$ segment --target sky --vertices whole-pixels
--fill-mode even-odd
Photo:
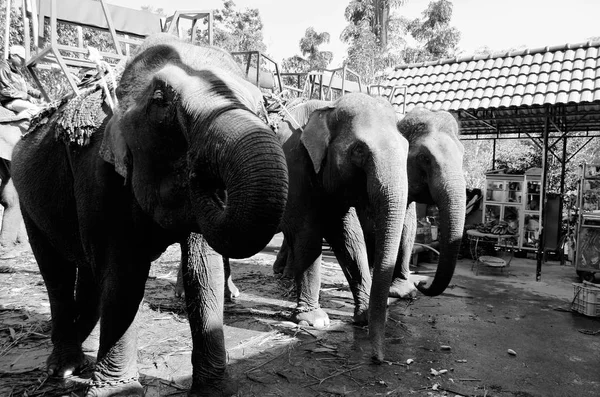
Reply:
[[[472,53],[477,49],[486,46],[495,51],[524,47],[533,48],[583,42],[594,36],[600,36],[600,0],[453,0],[453,14],[451,24],[461,32],[460,49],[464,55]],[[344,10],[351,0],[233,0],[239,9],[258,8],[264,24],[264,41],[272,57],[280,63],[282,59],[299,53],[299,42],[307,28],[311,26],[318,32],[329,32],[331,37],[330,45],[320,49],[334,52],[334,59],[330,67],[341,66],[346,46],[338,39],[347,22],[344,17]],[[222,0],[108,0],[106,2],[137,9],[147,5],[164,9],[169,16],[176,10],[201,10],[222,8]],[[409,18],[419,18],[431,0],[408,0],[397,11]]]

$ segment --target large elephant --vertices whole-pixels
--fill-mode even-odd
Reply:
[[[282,149],[275,135],[256,113],[262,103],[261,92],[246,80],[242,71],[230,55],[219,49],[194,46],[162,33],[145,40],[136,56],[128,62],[116,90],[118,104],[113,111],[102,101],[92,110],[83,98],[75,108],[70,100],[17,144],[13,157],[13,176],[30,242],[48,291],[51,305],[53,350],[46,363],[50,374],[63,377],[79,369],[84,362],[81,345],[100,318],[100,345],[88,396],[143,395],[143,389],[137,379],[135,317],[143,295],[150,264],[172,243],[181,242],[185,265],[183,271],[187,307],[193,342],[192,360],[193,371],[190,395],[218,396],[235,394],[236,388],[227,375],[223,330],[223,268],[219,254],[234,258],[252,256],[269,242],[280,223],[288,192],[287,167]],[[72,112],[74,120],[92,123],[69,130],[64,122]],[[84,129],[83,146],[64,139]]]
[[[27,131],[29,124],[29,120],[23,119],[16,119],[13,112],[0,106],[0,203],[4,208],[0,236],[0,248],[3,252],[3,257],[12,253],[15,247],[27,242],[27,239],[20,210],[18,195],[14,186],[11,176],[11,166],[12,154],[14,147],[21,137],[22,134]]]
[[[463,169],[463,160],[464,148],[459,139],[459,129],[457,121],[450,113],[443,111],[432,111],[422,108],[415,108],[398,122],[398,129],[409,142],[409,150],[407,163],[408,183],[408,207],[405,218],[398,263],[395,268],[391,296],[404,297],[412,294],[413,284],[409,282],[409,263],[416,234],[417,222],[416,203],[435,204],[439,210],[439,261],[435,276],[429,287],[421,285],[416,286],[424,295],[433,296],[441,294],[449,284],[453,275],[462,239],[465,219],[466,187]]]
[[[381,360],[383,356],[383,341],[388,293],[401,236],[401,228],[406,209],[407,197],[406,160],[408,147],[406,139],[398,133],[394,109],[387,101],[358,93],[345,95],[334,102],[310,101],[291,108],[279,124],[278,132],[287,160],[290,184],[288,200],[281,227],[288,245],[288,263],[293,264],[297,291],[297,304],[293,320],[323,327],[329,323],[328,316],[319,306],[321,254],[323,237],[329,242],[348,279],[355,301],[355,321],[364,323],[368,319],[374,358]],[[372,286],[364,238],[357,214],[368,212],[376,222]]]

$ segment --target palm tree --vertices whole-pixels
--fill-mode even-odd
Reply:
[[[318,33],[315,31],[313,27],[308,27],[305,32],[305,36],[300,41],[300,49],[303,56],[307,57],[311,69],[324,69],[334,57],[331,51],[319,51],[319,46],[330,42],[330,34],[326,32]]]

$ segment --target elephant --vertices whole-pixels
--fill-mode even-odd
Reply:
[[[413,298],[417,289],[426,295],[434,296],[442,293],[451,280],[456,263],[464,226],[466,194],[465,181],[462,167],[464,150],[459,138],[459,130],[457,120],[450,114],[443,111],[434,112],[423,108],[417,108],[409,113],[397,123],[397,129],[409,142],[407,162],[408,188],[407,208],[405,217],[402,221],[402,235],[389,296],[400,298]],[[415,202],[438,205],[440,212],[440,261],[431,287],[416,285],[409,281],[409,263],[415,238],[417,217]],[[359,217],[363,226],[369,260],[372,264],[377,249],[374,240],[376,224],[371,214],[364,210]],[[292,277],[295,264],[290,261],[288,242],[285,238],[273,266],[274,273]],[[345,274],[349,274],[344,262],[340,262]],[[348,280],[351,285],[356,281]]]
[[[330,244],[348,279],[355,303],[354,320],[363,324],[368,320],[374,361],[383,360],[383,342],[388,293],[400,243],[402,225],[407,205],[407,185],[406,162],[409,142],[397,131],[395,111],[388,101],[360,93],[349,93],[332,102],[312,100],[297,105],[291,104],[278,124],[277,133],[285,152],[289,173],[289,188],[287,204],[280,227],[287,243],[288,263],[292,263],[297,292],[297,304],[293,316],[294,321],[321,327],[329,324],[328,314],[319,307],[321,253],[323,237]],[[364,236],[358,215],[364,212],[370,213],[378,226],[374,232],[375,245],[373,265],[374,273],[371,281]]]
[[[79,370],[85,361],[81,345],[100,320],[100,344],[87,396],[143,395],[143,389],[137,378],[136,315],[142,299],[150,265],[171,243],[180,242],[184,259],[183,274],[187,310],[193,341],[192,359],[193,369],[190,396],[230,396],[238,390],[227,371],[223,329],[223,268],[220,255],[238,259],[254,255],[270,241],[281,221],[288,194],[288,170],[281,145],[261,115],[262,93],[248,81],[230,54],[218,48],[194,46],[164,33],[148,37],[127,63],[117,85],[115,107],[109,107],[102,88],[67,101],[23,137],[13,153],[13,175],[30,243],[48,291],[51,308],[53,349],[47,361],[49,375],[64,377]],[[71,128],[70,118],[88,123]]]
[[[25,119],[15,119],[13,112],[0,106],[0,203],[4,208],[0,233],[0,247],[4,252],[4,256],[14,254],[14,249],[27,244],[27,236],[25,231],[20,209],[18,196],[11,177],[11,168],[12,152],[21,135],[26,132],[29,126],[29,120]]]
[[[415,287],[426,296],[436,296],[441,294],[450,283],[456,266],[464,229],[466,198],[466,184],[463,169],[464,148],[459,138],[459,126],[456,120],[450,113],[443,111],[433,111],[419,107],[409,112],[398,123],[398,129],[409,142],[409,149],[407,162],[408,184],[408,207],[406,213],[397,263],[394,272],[394,279],[391,289],[391,296],[402,297],[412,295],[413,284],[409,282],[409,263],[415,239],[417,226],[416,203],[435,204],[439,210],[439,260],[436,273],[429,287],[419,284]]]

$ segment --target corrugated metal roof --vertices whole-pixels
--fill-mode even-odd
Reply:
[[[600,41],[575,44],[522,50],[498,54],[469,56],[424,63],[400,66],[386,78],[384,85],[391,86],[385,94],[389,95],[393,86],[407,86],[405,99],[402,90],[396,90],[392,102],[398,111],[409,111],[418,105],[434,110],[440,109],[449,111],[498,109],[514,107],[589,103],[600,100]],[[407,109],[402,109],[405,102]]]

